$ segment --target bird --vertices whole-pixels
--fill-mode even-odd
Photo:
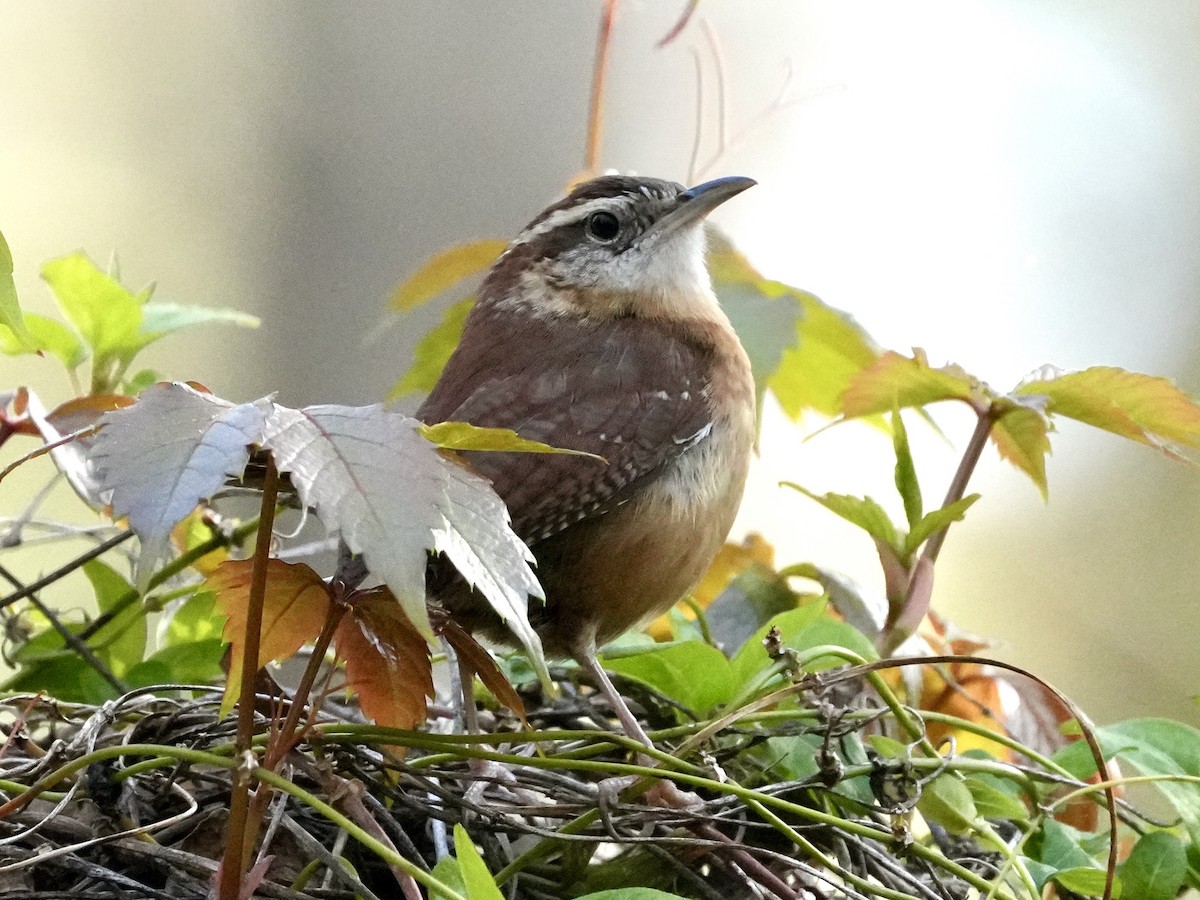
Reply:
[[[590,674],[629,736],[649,746],[651,741],[597,660],[597,647],[672,607],[697,583],[726,539],[742,498],[755,436],[755,391],[749,359],[713,290],[705,259],[704,218],[716,207],[755,184],[749,177],[724,177],[687,188],[673,181],[606,174],[584,182],[534,218],[503,251],[484,278],[457,346],[415,417],[428,424],[451,421],[512,430],[524,438],[591,455],[464,452],[463,462],[489,482],[508,507],[513,529],[533,553],[546,602],[530,601],[529,618],[550,658],[573,658]],[[430,596],[466,629],[504,644],[512,641],[498,614],[442,558],[433,560],[427,579]]]

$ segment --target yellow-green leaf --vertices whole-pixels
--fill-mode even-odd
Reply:
[[[824,303],[812,294],[798,292],[803,314],[798,324],[799,345],[788,349],[770,383],[770,388],[787,414],[795,419],[803,409],[812,409],[831,417],[841,412],[841,398],[855,376],[873,363],[880,355],[874,343],[851,316]]]
[[[503,896],[470,838],[465,828],[460,823],[454,826],[454,836],[455,852],[463,878],[468,900],[503,900]]]
[[[82,251],[45,263],[41,273],[53,291],[60,307],[91,349],[99,368],[109,359],[122,356],[137,343],[137,335],[142,319],[142,311],[140,302],[115,279],[101,270]]]
[[[1116,367],[1093,367],[1088,369],[1024,383],[1016,389],[1016,394],[1046,397],[1046,412],[1052,415],[1062,415],[1143,443],[1159,447],[1163,439],[1195,447],[1200,446],[1200,405],[1167,379],[1130,372]]]
[[[832,416],[840,411],[839,399],[853,375],[877,359],[879,352],[871,338],[850,316],[825,304],[815,295],[763,277],[722,233],[710,227],[707,262],[717,294],[748,352],[760,397],[767,388],[774,393],[783,410],[794,419],[807,408]]]
[[[432,425],[422,425],[420,430],[424,437],[439,447],[460,451],[483,451],[557,453],[586,456],[598,459],[603,457],[581,451],[554,447],[541,442],[524,439],[511,429],[479,427],[463,422],[445,422]]]
[[[438,325],[423,336],[414,349],[413,363],[408,370],[392,388],[386,400],[392,402],[410,393],[421,391],[428,392],[434,387],[447,361],[459,342],[467,316],[475,301],[475,297],[468,297],[448,307]]]
[[[414,309],[441,294],[460,281],[488,268],[504,250],[507,245],[504,241],[492,239],[457,245],[434,255],[421,266],[416,273],[396,287],[389,302],[390,308],[398,312],[404,312]]]
[[[784,481],[783,485],[798,491],[823,506],[831,512],[865,531],[872,537],[889,546],[899,549],[901,543],[896,528],[883,508],[870,497],[859,497],[835,493],[817,494],[797,484]]]
[[[848,386],[841,396],[841,412],[851,418],[889,412],[900,408],[924,406],[935,402],[954,399],[970,402],[981,388],[978,381],[958,366],[952,365],[936,368],[931,367],[922,352],[916,352],[913,357],[906,357],[893,351],[886,351],[873,363],[851,377]]]
[[[14,267],[12,257],[4,236],[0,232],[0,325],[6,326],[15,342],[25,351],[35,350],[34,338],[26,326],[19,304],[13,276]]]
[[[8,355],[44,351],[58,359],[69,369],[74,369],[87,359],[88,353],[76,333],[59,321],[36,313],[26,313],[23,319],[33,344],[25,344],[10,327],[0,326],[0,351]]]
[[[1038,488],[1044,500],[1048,493],[1045,460],[1051,449],[1048,436],[1049,424],[1044,414],[1036,409],[1026,406],[1015,406],[1003,414],[993,425],[990,436],[1001,457],[1028,475]]]

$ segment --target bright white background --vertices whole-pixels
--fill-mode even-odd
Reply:
[[[1046,362],[1069,368],[1106,363],[1169,376],[1199,394],[1197,289],[1200,276],[1200,8],[1187,0],[964,0],[904,3],[707,0],[676,44],[654,50],[684,3],[625,0],[616,26],[607,103],[604,166],[685,180],[696,126],[696,51],[703,71],[702,162],[717,150],[717,67],[702,26],[716,35],[727,91],[728,151],[704,175],[750,174],[761,182],[718,217],[760,269],[850,311],[887,347],[923,346],[935,362],[957,361],[1000,389]],[[295,4],[29,3],[0,1],[0,225],[12,248],[23,303],[44,311],[50,301],[36,274],[43,260],[83,247],[102,263],[116,249],[127,284],[157,280],[162,299],[245,308],[264,318],[261,332],[210,331],[165,343],[151,361],[170,376],[201,380],[222,396],[243,400],[276,390],[285,404],[377,401],[407,364],[405,332],[367,345],[391,287],[431,252],[474,236],[510,236],[580,169],[599,2]],[[1144,449],[1067,424],[1055,439],[1049,506],[989,450],[974,487],[985,497],[951,536],[940,565],[934,605],[965,629],[1000,640],[996,653],[1040,671],[1103,719],[1165,713],[1197,723],[1200,474]],[[766,531],[785,561],[818,560],[878,587],[866,541],[811,504],[774,487],[778,478],[890,500],[889,444],[867,429],[838,428],[807,443],[768,409],[764,451],[740,526]],[[938,418],[955,447],[912,424],[929,503],[940,497],[971,423],[951,410]],[[67,390],[52,363],[0,360],[0,385],[28,382],[52,401]],[[0,484],[0,513],[19,510],[26,485]]]

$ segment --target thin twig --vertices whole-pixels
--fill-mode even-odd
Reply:
[[[593,75],[590,95],[584,168],[587,173],[594,173],[598,170],[602,144],[603,100],[606,78],[611,49],[612,28],[619,0],[605,0],[602,12],[593,70]]]
[[[36,581],[31,583],[0,600],[0,608],[7,607],[13,603],[31,596],[50,585],[133,536],[133,530],[126,530],[117,534]]]

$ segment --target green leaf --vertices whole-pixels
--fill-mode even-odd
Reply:
[[[410,367],[389,392],[387,401],[391,402],[414,392],[429,392],[436,383],[446,363],[460,340],[467,316],[475,301],[473,296],[457,302],[446,309],[439,324],[420,339],[414,350],[413,361]]]
[[[754,563],[737,575],[705,610],[705,616],[712,639],[719,646],[726,648],[738,648],[776,614],[796,609],[801,598],[789,585],[784,577],[765,564]]]
[[[468,900],[505,900],[465,828],[460,823],[454,826],[454,843],[456,857],[459,863]]]
[[[26,352],[31,352],[36,349],[36,341],[27,326],[20,307],[13,276],[14,266],[12,256],[4,236],[0,232],[0,325],[5,326],[13,341]]]
[[[1200,730],[1179,722],[1160,718],[1139,718],[1096,729],[1096,736],[1107,758],[1117,757],[1133,765],[1144,775],[1187,776],[1200,777]],[[1154,785],[1175,810],[1187,831],[1192,844],[1200,847],[1200,786],[1191,783],[1161,781]],[[1077,777],[1086,778],[1095,773],[1095,765],[1082,742],[1075,742],[1055,755],[1056,761],[1061,760]]]
[[[29,665],[23,665],[17,675],[4,684],[7,689],[20,692],[40,692],[63,701],[99,705],[118,696],[115,689],[93,668],[81,657],[71,651],[61,651],[53,657],[40,659]]]
[[[1085,897],[1098,897],[1102,895],[1106,884],[1106,872],[1093,866],[1083,866],[1059,871],[1053,876],[1052,880],[1068,890]],[[1115,887],[1113,897],[1121,897],[1121,891]],[[1138,900],[1147,900],[1138,894]]]
[[[734,282],[714,282],[714,289],[749,358],[759,404],[773,378],[777,375],[787,350],[794,350],[798,335],[798,324],[801,317],[801,304],[794,295],[769,296],[762,289],[762,285],[738,281]]]
[[[917,351],[912,359],[888,350],[872,364],[853,376],[841,397],[841,412],[849,418],[892,412],[896,409],[924,406],[936,402],[953,399],[971,402],[982,387],[976,379],[957,366],[931,367],[923,353]]]
[[[130,396],[136,396],[152,385],[164,380],[160,373],[151,369],[143,369],[124,381],[122,386],[124,393]]]
[[[232,309],[184,305],[160,302],[142,304],[142,320],[136,340],[128,356],[166,335],[182,329],[205,324],[230,324],[245,328],[257,328],[262,323],[258,317]]]
[[[1051,819],[1047,819],[1043,823],[1041,830],[1037,832],[1031,845],[1036,845],[1036,858],[1044,864],[1050,866],[1056,873],[1078,868],[1094,868],[1095,862],[1087,851],[1081,846],[1083,834],[1075,829]]]
[[[990,436],[1001,457],[1029,476],[1045,500],[1048,493],[1045,460],[1050,451],[1050,444],[1048,436],[1049,422],[1041,411],[1025,406],[1015,406],[1002,414],[993,425]]]
[[[224,674],[221,663],[225,650],[225,642],[219,638],[205,638],[195,641],[176,643],[158,650],[146,660],[132,667],[125,674],[124,679],[131,687],[148,686],[171,683],[206,684],[220,680]]]
[[[730,662],[718,649],[700,641],[688,641],[672,644],[656,646],[649,650],[615,658],[605,655],[604,666],[610,671],[642,683],[700,715],[705,715],[730,699],[739,685],[735,679]]]
[[[505,241],[492,239],[457,245],[440,252],[430,258],[409,278],[396,287],[389,302],[389,307],[398,312],[407,312],[420,306],[443,293],[460,281],[491,266],[508,245]]]
[[[1001,819],[1021,823],[1028,820],[1029,812],[1026,806],[1019,798],[997,786],[996,782],[1001,780],[970,773],[965,780],[972,797],[978,816],[985,819]]]
[[[764,742],[751,746],[746,752],[753,763],[762,770],[765,782],[799,781],[817,774],[820,769],[816,756],[821,739],[814,735],[769,736]]]
[[[581,451],[554,447],[541,442],[524,439],[511,429],[474,426],[464,422],[444,422],[431,425],[421,424],[420,430],[424,437],[441,448],[459,451],[478,451],[556,453],[585,456],[602,461],[602,457]]]
[[[735,685],[744,685],[770,664],[770,659],[763,646],[763,641],[772,628],[778,628],[782,645],[800,652],[822,645],[832,645],[844,647],[869,660],[877,657],[874,647],[860,632],[843,622],[835,620],[826,614],[827,603],[819,600],[774,616],[739,648],[731,660]],[[823,657],[806,667],[813,670],[844,664],[844,660],[830,657]]]
[[[1178,894],[1187,875],[1187,863],[1185,850],[1178,838],[1166,831],[1152,831],[1140,837],[1127,858],[1118,869],[1123,889],[1127,896],[1144,900],[1173,900]]]
[[[145,614],[137,599],[137,593],[129,583],[107,564],[95,559],[84,563],[83,570],[93,588],[98,608],[102,615],[113,614],[113,618],[94,633],[90,642],[98,657],[105,662],[116,676],[120,677],[131,668],[142,661],[147,641],[147,624]]]
[[[214,611],[215,593],[211,590],[197,590],[194,594],[182,603],[171,616],[166,632],[167,641],[171,644],[193,642],[208,638],[221,638],[223,626],[223,617]]]
[[[896,458],[894,477],[895,484],[903,502],[909,529],[913,529],[923,517],[923,503],[919,483],[909,445],[906,429],[900,412],[896,409],[891,416],[894,451]]]
[[[881,506],[871,498],[832,493],[819,495],[797,484],[790,482],[781,483],[803,494],[845,520],[867,532],[870,536],[892,547],[899,547],[900,540],[895,526]]]
[[[1014,393],[1045,398],[1047,414],[1062,415],[1139,442],[1161,447],[1164,439],[1195,447],[1200,446],[1200,405],[1165,378],[1144,375],[1113,367],[1093,367],[1083,371],[1067,373],[1053,378],[1028,381],[1019,386]]]
[[[41,351],[49,353],[61,361],[66,368],[74,369],[88,358],[88,352],[75,332],[56,320],[34,313],[29,313],[24,316],[27,328],[32,340],[31,345],[21,343],[12,330],[6,327],[0,326],[0,350],[9,356]]]
[[[947,772],[940,775],[924,785],[917,806],[923,817],[955,834],[966,834],[974,829],[979,820],[979,815],[971,792],[964,780],[954,773]]]
[[[922,544],[940,530],[954,522],[963,520],[967,510],[980,498],[981,494],[972,494],[961,498],[953,503],[933,511],[926,515],[917,523],[904,541],[904,557],[908,558],[919,549]]]
[[[142,307],[139,301],[113,278],[102,271],[81,251],[46,263],[42,269],[42,276],[48,282],[63,312],[79,332],[94,357],[97,369],[103,371],[116,359],[120,359],[137,346],[139,328],[142,320]]]
[[[454,856],[446,856],[438,861],[431,874],[440,882],[461,896],[467,896],[467,888],[464,882],[461,865]],[[430,889],[430,900],[448,900],[450,895],[435,889]]]

